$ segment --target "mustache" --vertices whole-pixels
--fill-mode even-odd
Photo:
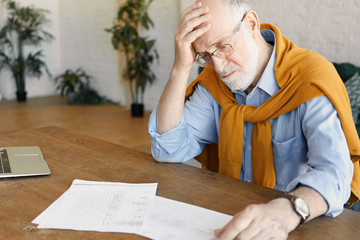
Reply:
[[[243,70],[240,66],[236,65],[230,65],[226,66],[222,72],[218,74],[220,78],[226,77],[228,75],[232,72],[234,71],[238,71],[243,72]]]

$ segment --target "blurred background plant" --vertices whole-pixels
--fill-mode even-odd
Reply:
[[[142,112],[136,113],[134,114],[141,114],[136,116],[143,116],[143,105],[144,100],[143,96],[146,86],[153,83],[156,78],[151,68],[151,66],[154,60],[159,58],[155,45],[156,40],[141,36],[139,31],[142,29],[149,30],[154,25],[148,14],[148,9],[153,0],[128,0],[119,8],[117,17],[112,27],[104,30],[112,34],[111,40],[113,47],[125,53],[126,61],[126,67],[123,73],[123,77],[128,80],[132,99],[132,109],[139,107]]]
[[[44,70],[50,77],[50,73],[45,62],[43,60],[43,51],[39,50],[34,53],[30,52],[26,55],[25,46],[39,48],[43,42],[50,42],[54,39],[53,35],[44,29],[44,26],[50,21],[45,17],[49,12],[48,10],[36,8],[32,6],[21,7],[18,2],[11,0],[2,0],[6,4],[7,14],[7,18],[0,31],[0,71],[6,68],[10,70],[16,85],[16,93],[18,101],[26,101],[26,76],[31,77],[40,78]]]
[[[62,74],[58,76],[54,79],[57,85],[57,90],[59,90],[61,96],[66,96],[68,104],[78,104],[82,105],[87,104],[96,105],[106,103],[114,103],[104,97],[99,95],[96,90],[91,87],[90,83],[93,77],[87,74],[82,68],[79,68],[75,70],[68,69]]]

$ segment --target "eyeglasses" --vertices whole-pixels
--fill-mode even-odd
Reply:
[[[211,56],[214,56],[220,58],[225,58],[231,55],[234,51],[234,44],[236,40],[242,23],[246,14],[247,13],[245,13],[239,24],[239,26],[237,29],[235,34],[230,42],[221,46],[215,50],[210,54],[209,53],[205,53],[201,55],[198,52],[195,58],[195,62],[199,65],[203,67],[206,67],[212,64],[213,62],[211,58]]]

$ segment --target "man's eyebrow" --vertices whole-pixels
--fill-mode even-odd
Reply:
[[[214,43],[209,46],[210,47],[214,46],[221,42],[223,40],[219,40],[221,41],[218,41]]]
[[[200,52],[196,51],[195,46],[194,48],[193,44],[191,44],[193,49],[195,52],[196,53],[198,54],[203,53],[211,53],[209,52]],[[210,45],[209,47],[211,47],[215,46],[223,40],[219,40],[221,41],[218,41]]]

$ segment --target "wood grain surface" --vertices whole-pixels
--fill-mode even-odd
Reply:
[[[154,161],[151,155],[118,145],[57,127],[44,127],[44,128],[21,130],[0,133],[0,146],[25,146],[36,145],[40,147],[52,172],[50,176],[9,179],[0,179],[0,239],[145,239],[139,236],[130,234],[87,232],[81,231],[41,229],[34,228],[31,221],[69,188],[74,179],[136,183],[145,183],[158,182],[158,188],[157,195],[181,201],[232,215],[239,211],[247,205],[255,203],[264,203],[274,198],[282,196],[281,192],[217,174],[183,164],[174,164],[158,163]],[[334,219],[326,217],[321,217],[303,225],[289,235],[289,239],[359,239],[360,233],[358,224],[360,220],[360,214],[349,210],[345,210],[340,216]]]
[[[18,103],[16,100],[10,100],[0,101],[0,110],[1,114],[0,121],[0,132],[51,126],[55,126],[70,130],[90,136],[115,143],[141,151],[150,153],[151,140],[147,129],[150,112],[145,112],[145,116],[141,118],[133,118],[130,113],[130,109],[124,106],[108,104],[102,105],[67,105],[66,99],[59,96],[49,96],[45,97],[29,98],[27,102]]]

